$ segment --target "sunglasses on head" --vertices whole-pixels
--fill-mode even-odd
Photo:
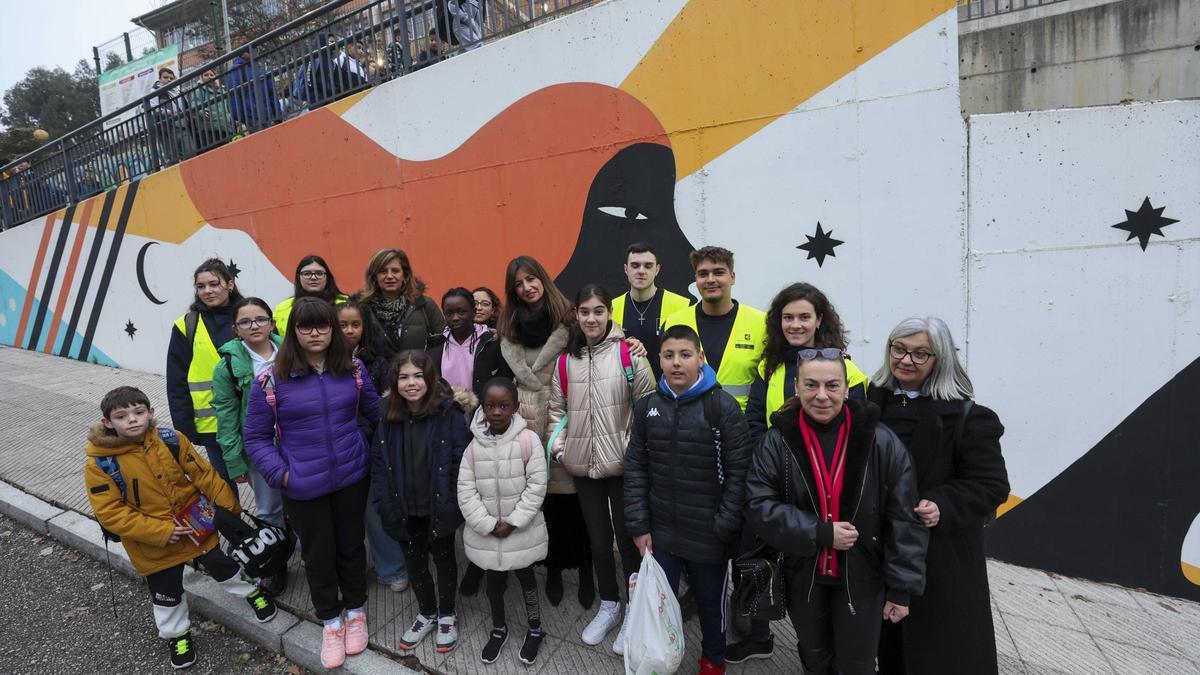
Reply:
[[[845,358],[846,353],[842,350],[837,348],[825,348],[821,349],[803,349],[798,352],[798,360],[814,360],[818,359],[831,360],[836,360]]]

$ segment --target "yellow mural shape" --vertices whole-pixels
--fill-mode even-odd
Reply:
[[[127,234],[151,238],[164,242],[180,244],[203,226],[206,222],[195,207],[183,182],[179,166],[175,165],[142,179],[127,225]],[[115,219],[124,201],[126,186],[115,197],[113,218]]]
[[[690,0],[620,86],[652,109],[671,137],[677,165],[677,180],[686,177],[933,19],[954,8],[956,0],[878,0],[874,2],[844,0]]]
[[[1007,500],[997,508],[996,513],[997,518],[1001,517],[1021,503],[1022,503],[1023,499],[1011,493]]]
[[[1200,585],[1200,567],[1195,566],[1181,561],[1182,574],[1193,584]]]

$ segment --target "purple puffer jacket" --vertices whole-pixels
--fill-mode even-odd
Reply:
[[[285,495],[292,499],[308,500],[332,493],[368,477],[370,462],[369,449],[358,423],[359,412],[374,426],[378,423],[380,411],[379,398],[366,370],[356,358],[355,363],[362,373],[362,388],[359,392],[353,372],[337,377],[327,373],[275,379],[276,406],[283,443],[276,444],[276,420],[259,381],[255,380],[250,397],[244,428],[244,445],[246,453],[271,487],[280,488],[285,473],[290,473]]]

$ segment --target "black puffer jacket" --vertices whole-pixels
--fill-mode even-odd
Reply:
[[[854,579],[882,578],[888,600],[908,608],[910,595],[919,595],[924,589],[925,556],[929,535],[913,511],[918,501],[916,475],[906,449],[892,431],[878,423],[880,412],[876,405],[850,399],[845,402],[852,420],[840,506],[841,517],[852,523],[859,532],[857,543],[848,551],[837,553],[850,598],[854,597]],[[816,556],[819,548],[832,545],[832,526],[822,523],[815,509],[816,497],[815,481],[799,426],[798,407],[794,399],[772,417],[772,426],[755,455],[747,480],[746,518],[753,530],[771,546],[784,553],[789,580],[796,577],[808,586],[815,578]],[[790,476],[790,483],[785,489],[784,474]]]
[[[653,548],[696,562],[721,562],[728,559],[741,534],[746,472],[752,459],[746,420],[736,400],[717,386],[713,375],[711,385],[677,399],[661,389],[635,403],[631,435],[624,462],[625,517],[628,533],[633,537],[651,533]],[[722,432],[721,467],[725,481],[720,483],[713,435],[705,416],[703,399],[715,396]]]
[[[483,388],[492,377],[513,377],[511,369],[501,353],[499,339],[494,331],[490,330],[480,335],[475,349],[472,391],[482,401],[484,394]],[[433,361],[438,373],[440,374],[445,345],[448,339],[445,335],[438,335],[430,338],[426,352]]]
[[[463,408],[452,398],[447,398],[429,418],[426,435],[426,447],[429,453],[431,512],[430,522],[431,532],[427,534],[435,538],[452,536],[463,520],[457,501],[457,482],[460,463],[465,450],[473,437],[467,425]],[[380,501],[380,513],[383,526],[388,534],[399,541],[408,541],[410,537],[424,534],[409,531],[407,504],[404,492],[405,481],[404,450],[404,422],[392,422],[382,418],[372,445],[372,467],[371,476],[373,492]]]

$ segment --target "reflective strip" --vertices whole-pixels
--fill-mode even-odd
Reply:
[[[212,381],[207,381],[205,382],[188,382],[189,391],[194,392],[211,391],[213,387]]]
[[[197,410],[193,413],[196,419],[205,418],[216,417],[217,413],[214,408],[208,408],[206,409]]]
[[[722,387],[726,392],[735,397],[745,397],[749,395],[751,387],[750,385],[729,385],[721,384]]]

